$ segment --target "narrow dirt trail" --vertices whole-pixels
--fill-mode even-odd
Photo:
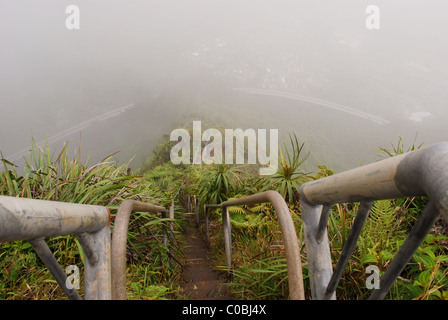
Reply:
[[[184,237],[185,245],[184,252],[186,263],[183,274],[183,281],[182,287],[190,300],[228,300],[233,299],[227,294],[226,281],[222,273],[212,269],[212,266],[208,256],[208,250],[200,232],[195,227],[187,226],[185,228]]]

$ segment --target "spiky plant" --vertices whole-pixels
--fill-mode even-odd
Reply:
[[[417,136],[418,135],[416,135],[412,144],[412,145],[406,148],[401,136],[399,136],[398,140],[395,145],[391,142],[391,149],[383,148],[385,147],[380,147],[377,149],[380,153],[380,157],[386,158],[395,156],[409,152],[419,149],[422,147],[423,143],[422,143],[418,145],[416,144]]]
[[[309,152],[303,156],[304,143],[299,144],[297,137],[294,132],[293,136],[289,135],[291,151],[284,142],[284,153],[281,147],[280,150],[279,168],[275,174],[267,178],[267,183],[264,189],[273,189],[277,191],[290,203],[292,203],[298,199],[294,196],[299,187],[309,178],[309,173],[303,171],[301,167],[308,158],[310,154]]]
[[[234,191],[236,184],[240,182],[239,174],[240,172],[236,167],[223,164],[216,164],[202,168],[197,184],[200,197],[204,203],[210,203],[217,204],[227,200]]]

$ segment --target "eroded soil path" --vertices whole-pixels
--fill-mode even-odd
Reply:
[[[209,258],[207,246],[198,229],[193,226],[193,223],[192,226],[185,226],[184,239],[185,245],[184,252],[186,264],[184,267],[182,288],[190,300],[228,300],[232,299],[228,294],[225,277],[220,271],[213,270],[213,266]]]

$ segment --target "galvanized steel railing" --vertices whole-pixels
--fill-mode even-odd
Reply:
[[[111,216],[109,211],[106,207],[89,205],[2,196],[0,196],[0,241],[8,242],[12,241],[25,240],[31,244],[40,258],[50,271],[64,292],[70,299],[77,300],[81,299],[76,290],[67,286],[67,277],[64,271],[57,261],[44,239],[49,237],[75,234],[84,251],[85,257],[85,300],[93,300],[126,299],[126,246],[128,226],[131,212],[161,212],[164,218],[168,212],[170,218],[174,219],[174,203],[173,199],[169,211],[163,207],[132,200],[126,200],[120,205],[115,219],[112,240],[111,236]],[[172,222],[168,222],[171,236],[174,227]]]
[[[440,215],[448,221],[448,143],[440,143],[432,146],[387,159],[305,184],[299,189],[308,265],[313,299],[336,299],[335,290],[369,213],[373,200],[421,196],[426,196],[430,199],[427,205],[383,276],[380,280],[380,288],[374,290],[368,299],[383,299],[396,279],[414,254]],[[360,202],[360,206],[340,257],[333,272],[327,233],[327,223],[332,205],[340,202]]]
[[[335,290],[369,213],[373,200],[420,196],[427,196],[430,200],[380,281],[380,288],[373,291],[369,299],[383,299],[396,279],[409,261],[440,215],[448,221],[448,143],[440,143],[432,146],[387,159],[305,184],[299,189],[312,299],[336,299]],[[157,212],[174,219],[174,207],[173,200],[169,210],[162,207],[131,200],[124,201],[117,212],[112,239],[110,229],[110,212],[106,207],[0,196],[0,241],[26,240],[31,244],[69,298],[81,299],[76,290],[66,288],[67,276],[54,257],[44,239],[48,237],[75,234],[85,253],[85,299],[126,299],[126,244],[129,219],[132,212]],[[281,195],[274,191],[265,192],[228,201],[218,205],[204,204],[206,238],[208,243],[208,227],[209,209],[222,208],[226,258],[227,267],[231,269],[231,228],[228,207],[270,202],[276,211],[284,240],[291,299],[304,299],[303,283],[299,244],[289,209]],[[340,258],[333,271],[327,232],[327,224],[332,205],[343,202],[361,202],[351,230],[343,248]],[[194,196],[196,223],[199,223],[199,200]],[[192,211],[191,199],[188,195],[188,211]],[[171,222],[168,229],[174,230]]]
[[[369,213],[374,200],[422,196],[427,196],[430,200],[412,230],[409,234],[380,281],[380,287],[374,290],[369,299],[383,299],[392,285],[418,248],[440,215],[448,221],[448,143],[444,142],[425,148],[397,156],[304,184],[299,189],[303,225],[305,236],[304,242],[307,254],[312,299],[336,299],[335,290]],[[208,224],[210,209],[221,208],[222,211],[227,269],[231,267],[231,230],[227,207],[265,202],[274,202],[285,241],[290,287],[295,292],[290,294],[290,299],[303,299],[303,289],[300,258],[297,239],[288,208],[282,197],[273,191],[266,192],[218,204],[204,204],[206,242],[209,243]],[[327,233],[327,224],[333,204],[346,202],[361,202],[351,230],[346,241],[339,260],[333,270]],[[199,222],[198,205],[194,196],[195,204],[196,221]],[[188,207],[192,212],[192,204],[189,196]],[[300,275],[296,274],[299,269]]]
[[[112,299],[117,300],[126,300],[126,247],[129,221],[131,213],[136,212],[141,212],[162,213],[162,217],[166,219],[166,214],[169,213],[169,218],[174,219],[174,199],[169,210],[168,210],[163,207],[133,200],[126,200],[120,205],[115,218],[112,239],[112,255],[111,259],[112,263]],[[169,227],[171,236],[174,227],[171,221]]]
[[[208,243],[208,226],[209,210],[215,208],[221,208],[223,221],[225,247],[226,261],[227,268],[230,270],[232,266],[232,251],[231,228],[228,207],[270,202],[276,211],[282,234],[285,247],[285,253],[287,262],[290,299],[295,300],[304,300],[303,280],[300,253],[300,247],[291,215],[290,211],[283,198],[277,191],[267,191],[261,193],[232,200],[226,201],[218,205],[208,204],[204,205],[206,235]],[[196,216],[198,221],[198,214],[196,209]]]
[[[52,253],[45,241],[47,237],[75,234],[85,253],[85,299],[111,299],[111,275],[110,262],[111,250],[110,227],[110,213],[106,207],[21,198],[0,196],[0,241],[7,241],[26,240],[33,246],[37,254],[45,264],[68,297],[77,300],[81,299],[75,289],[70,289],[66,286],[67,276]]]

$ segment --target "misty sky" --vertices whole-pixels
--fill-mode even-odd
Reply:
[[[60,147],[66,139],[75,148],[81,138],[84,149],[96,158],[103,158],[108,152],[123,151],[125,158],[134,154],[146,157],[160,135],[170,133],[183,117],[192,116],[205,119],[209,116],[244,120],[245,127],[276,127],[285,134],[293,130],[299,132],[311,150],[324,157],[320,161],[344,168],[374,159],[376,146],[387,146],[401,135],[411,144],[416,134],[425,145],[447,140],[448,62],[448,3],[444,1],[362,1],[261,1],[257,0],[223,1],[180,1],[44,0],[40,1],[0,0],[0,150],[7,159],[18,161],[31,142],[31,135],[38,141],[53,136],[55,145]],[[367,5],[376,5],[380,10],[380,30],[370,30],[365,26]],[[80,30],[68,30],[66,7],[74,4],[80,8]],[[350,162],[336,162],[342,153],[349,154]]]

